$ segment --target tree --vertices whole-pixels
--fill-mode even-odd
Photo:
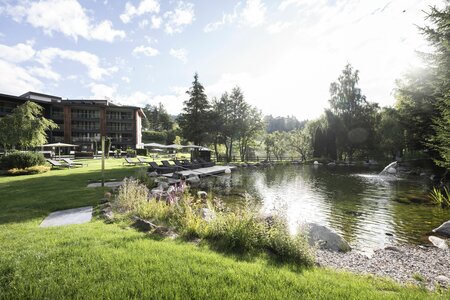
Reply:
[[[400,155],[405,146],[404,137],[404,133],[405,129],[403,125],[400,121],[400,114],[396,109],[392,108],[383,108],[380,114],[380,122],[377,131],[379,138],[377,139],[380,142],[379,147],[384,154],[388,154],[394,161],[396,158],[396,156]]]
[[[9,147],[14,148],[19,147],[23,149],[34,147],[47,143],[47,136],[46,132],[59,126],[51,120],[49,120],[42,116],[43,109],[40,105],[30,101],[27,102],[15,108],[10,115],[3,117],[0,122],[2,135],[0,133],[0,138],[3,145],[7,148]]]
[[[375,123],[374,119],[379,105],[368,103],[365,96],[361,93],[361,89],[357,87],[359,80],[359,70],[353,71],[353,67],[349,64],[347,64],[339,77],[337,82],[330,84],[330,101],[331,112],[341,119],[341,124],[346,135],[343,139],[341,147],[351,160],[356,150],[367,150],[367,145],[374,133],[374,129]]]
[[[161,102],[156,106],[148,104],[142,109],[146,117],[142,119],[143,125],[144,130],[160,131],[164,131],[172,130],[174,121],[173,123],[171,116],[167,112],[163,104]]]
[[[198,80],[198,74],[195,73],[191,88],[186,92],[189,96],[188,100],[184,102],[184,106],[183,111],[178,120],[182,133],[183,137],[197,145],[204,145],[208,140],[208,131],[210,120],[210,110],[211,108],[204,90],[204,88]]]
[[[310,123],[307,123],[303,129],[298,129],[292,132],[290,142],[293,149],[300,154],[301,158],[302,161],[306,161],[308,158],[312,156],[313,149],[312,146],[312,137],[310,131],[312,130],[308,127]]]
[[[434,47],[434,54],[427,56],[432,74],[432,79],[433,96],[436,100],[435,107],[438,113],[433,118],[433,128],[434,132],[428,140],[432,148],[436,150],[439,155],[435,160],[440,166],[450,169],[450,25],[450,5],[447,1],[446,7],[441,10],[435,7],[431,7],[429,12],[426,18],[430,20],[432,25],[420,29],[430,44]]]

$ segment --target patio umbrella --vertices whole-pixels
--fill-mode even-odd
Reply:
[[[58,148],[58,155],[60,159],[60,148],[63,147],[78,147],[78,145],[62,143],[58,142],[59,143],[55,143],[49,144],[41,145],[41,147],[54,147]]]

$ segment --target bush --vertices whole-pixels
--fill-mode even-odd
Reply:
[[[46,161],[44,157],[41,153],[27,152],[13,152],[1,158],[1,163],[2,168],[7,170],[12,169],[24,169],[29,168],[35,166],[45,165]]]
[[[7,174],[12,176],[21,175],[28,175],[45,173],[51,169],[51,167],[47,166],[39,165],[41,166],[35,166],[23,169],[14,168],[7,171]]]
[[[129,147],[126,151],[127,155],[127,157],[136,157],[136,150],[134,150],[130,148]]]
[[[120,187],[117,195],[115,200],[115,204],[118,208],[120,210],[124,212],[138,211],[144,204],[148,202],[149,191],[147,187],[139,183],[139,181],[135,180],[128,179],[124,179],[123,183]]]
[[[135,175],[136,179],[142,184],[144,184],[147,188],[151,190],[157,186],[157,183],[154,177],[149,177],[147,174],[147,168],[143,167],[138,169]]]
[[[75,152],[75,158],[92,158],[94,157],[94,153],[92,152]]]
[[[142,141],[147,142],[166,143],[167,135],[168,134],[164,131],[160,132],[161,131],[143,131],[142,134]]]
[[[148,149],[144,148],[142,149],[136,149],[136,154],[140,156],[148,156]]]

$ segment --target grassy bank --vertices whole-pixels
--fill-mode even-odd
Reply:
[[[58,170],[38,175],[10,177],[0,177],[0,299],[50,299],[73,298],[85,299],[168,298],[223,298],[284,299],[288,298],[361,299],[392,298],[412,299],[449,298],[449,294],[432,294],[418,288],[400,286],[388,280],[366,276],[360,276],[318,268],[298,269],[288,264],[280,265],[263,258],[252,259],[218,253],[203,246],[198,246],[180,241],[158,240],[147,235],[117,224],[107,225],[97,219],[87,224],[53,228],[38,228],[39,223],[50,211],[97,204],[104,192],[102,188],[86,189],[87,181],[100,179],[99,161],[89,161],[89,167],[67,170]],[[112,160],[108,160],[106,177],[120,179],[135,172],[136,167],[121,167],[121,161]]]

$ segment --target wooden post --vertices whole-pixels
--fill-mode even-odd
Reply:
[[[101,167],[102,181],[102,185],[100,186],[104,187],[104,183],[105,179],[104,177],[105,161],[105,137],[103,134],[101,137],[101,142],[102,156]]]

